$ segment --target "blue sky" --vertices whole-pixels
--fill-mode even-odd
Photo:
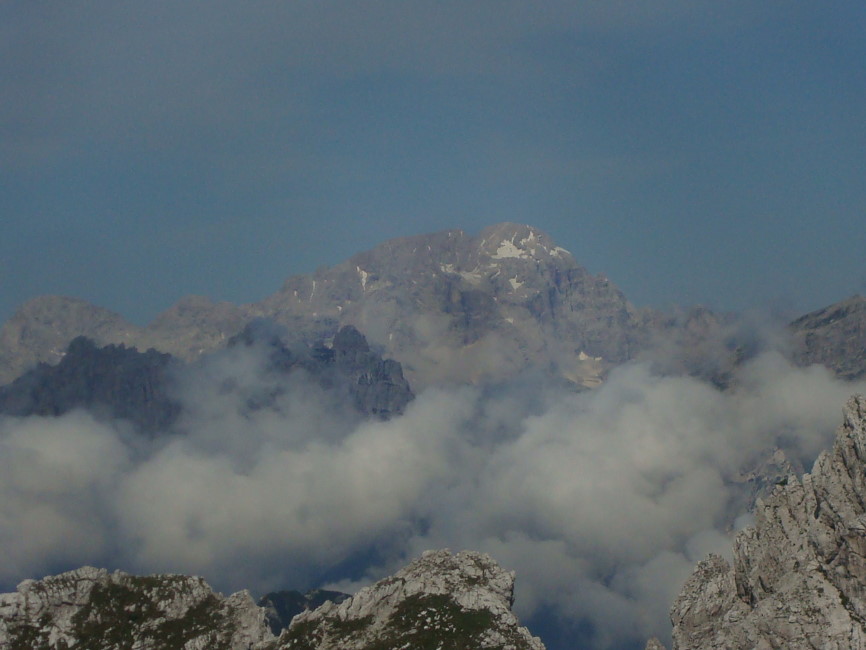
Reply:
[[[198,294],[235,302],[255,301],[277,290],[286,277],[335,263],[390,238],[459,227],[471,232],[500,221],[526,222],[547,232],[592,272],[605,274],[637,305],[703,304],[722,311],[771,306],[797,315],[866,290],[866,5],[861,2],[747,2],[743,1],[439,2],[131,2],[117,1],[81,4],[10,1],[0,6],[0,289],[0,320],[30,297],[51,292],[82,297],[144,324],[183,295]]]

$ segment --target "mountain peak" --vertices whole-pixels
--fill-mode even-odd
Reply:
[[[280,640],[281,647],[315,647],[319,650],[365,650],[376,647],[445,647],[512,648],[516,650],[544,650],[543,644],[520,625],[512,612],[514,574],[503,569],[486,554],[468,551],[452,554],[447,549],[427,552],[397,573],[362,590],[340,604],[326,603],[316,610],[304,612],[296,617]]]
[[[567,259],[572,262],[571,254],[563,248],[556,246],[547,234],[530,226],[508,222],[504,222],[484,229],[478,236],[478,249],[494,260],[511,259],[523,259],[546,260],[553,258]]]

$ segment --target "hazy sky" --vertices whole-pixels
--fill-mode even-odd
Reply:
[[[473,233],[500,220],[528,223],[546,231],[591,271],[605,273],[636,305],[705,304],[722,310],[770,305],[802,313],[864,290],[866,275],[866,4],[859,0],[820,3],[689,0],[550,2],[475,1],[313,2],[39,2],[10,0],[0,6],[0,320],[35,294],[60,293],[85,298],[143,323],[187,293],[245,303],[273,293],[287,276],[330,265],[392,237],[460,227]]]

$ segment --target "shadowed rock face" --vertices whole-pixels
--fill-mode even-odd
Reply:
[[[795,342],[794,357],[797,362],[804,365],[815,363],[824,365],[832,369],[840,376],[847,379],[856,379],[866,376],[866,298],[858,295],[820,310],[808,314],[794,321],[790,326]]]
[[[77,408],[87,409],[96,415],[129,421],[142,433],[149,435],[170,431],[182,410],[182,405],[172,397],[173,377],[183,364],[169,355],[151,349],[143,353],[123,345],[98,346],[84,336],[73,339],[58,365],[40,364],[0,390],[0,413],[16,416],[58,416]],[[230,341],[230,346],[264,345],[269,347],[270,372],[285,377],[297,369],[303,369],[324,388],[333,392],[360,414],[385,419],[402,412],[414,396],[397,362],[383,359],[371,351],[364,337],[352,327],[345,327],[337,334],[331,347],[318,346],[315,350],[298,345],[294,354],[262,324],[255,322]],[[268,407],[269,401],[249,405],[252,409]],[[195,368],[186,368],[187,372],[195,372]]]
[[[90,339],[79,337],[72,341],[58,364],[53,366],[43,363],[21,376],[9,385],[0,387],[0,413],[16,416],[58,416],[77,408],[85,408],[97,414],[130,421],[143,433],[151,434],[169,429],[180,411],[180,405],[169,396],[169,374],[178,363],[169,355],[152,350],[142,353],[122,345],[109,345],[100,348]]]
[[[338,604],[349,598],[349,594],[330,590],[314,589],[303,594],[298,591],[280,591],[267,594],[258,601],[258,606],[265,608],[271,631],[277,636],[284,629],[288,628],[293,618],[302,612],[316,609],[328,601]]]
[[[304,609],[277,638],[273,633],[275,602],[285,606],[285,594],[271,594],[256,606],[248,592],[242,590],[226,598],[215,592],[200,578],[177,575],[136,576],[87,567],[47,578],[22,582],[14,593],[0,595],[0,647],[15,650],[63,650],[67,648],[165,650],[169,648],[235,650],[328,650],[367,650],[404,647],[423,648],[511,648],[515,650],[543,650],[543,644],[520,626],[511,612],[513,577],[485,555],[469,552],[452,555],[447,551],[430,551],[398,573],[339,602],[346,595],[333,592],[310,592],[282,609],[285,618],[294,604]]]
[[[229,341],[229,347],[263,345],[268,349],[269,371],[286,375],[297,369],[302,369],[325,389],[346,393],[349,403],[360,413],[385,419],[402,413],[414,396],[403,375],[401,365],[394,360],[383,360],[381,356],[372,351],[365,337],[353,326],[345,326],[338,331],[329,347],[320,342],[311,348],[299,343],[290,349],[283,342],[288,335],[279,327],[268,321],[256,320]]]
[[[739,533],[735,541],[733,566],[717,555],[700,563],[671,609],[674,650],[772,648],[845,650],[866,647],[866,398],[857,395],[849,400],[833,449],[819,455],[811,472],[800,479],[791,474],[765,501],[757,503],[754,526]]]

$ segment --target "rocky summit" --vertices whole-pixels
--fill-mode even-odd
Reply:
[[[732,565],[717,555],[700,562],[671,609],[674,650],[744,649],[769,648],[843,650],[866,648],[866,397],[856,396],[848,401],[833,449],[820,454],[811,472],[799,479],[793,474],[782,480],[770,497],[756,504],[755,525],[740,532],[735,539]]]
[[[353,597],[339,604],[327,603],[315,610],[299,614],[279,639],[280,650],[368,650],[391,648],[410,648],[543,650],[543,644],[520,625],[512,612],[514,574],[503,570],[488,555],[472,552],[463,552],[452,555],[448,550],[427,551],[418,559],[394,575],[360,591]]]
[[[27,580],[19,584],[15,593],[0,595],[0,648],[12,650],[87,648],[94,650],[117,650],[133,648],[144,650],[165,650],[171,648],[190,650],[252,648],[271,638],[264,610],[256,605],[248,592],[239,592],[227,598],[215,593],[201,578],[173,575],[141,577],[89,567],[79,569],[37,581]]]
[[[201,578],[176,575],[135,576],[88,567],[38,580],[24,580],[14,593],[0,595],[0,648],[12,650],[87,648],[93,650],[298,650],[380,650],[404,648],[544,650],[542,643],[521,626],[511,611],[514,574],[501,569],[488,555],[471,552],[456,553],[429,551],[397,573],[338,603],[328,600],[316,609],[301,611],[282,632],[273,625],[280,620],[272,597],[257,605],[246,590],[226,597],[214,592]],[[320,600],[321,593],[315,591],[302,598],[307,605]]]

